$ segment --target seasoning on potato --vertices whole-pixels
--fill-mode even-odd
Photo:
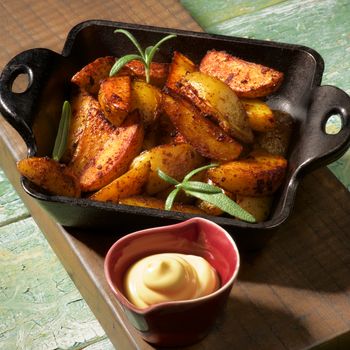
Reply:
[[[169,35],[133,58],[108,56],[97,58],[72,76],[71,119],[65,122],[67,131],[64,138],[65,151],[58,161],[45,157],[32,157],[18,162],[18,169],[22,175],[52,194],[74,197],[86,197],[92,200],[161,209],[168,208],[200,215],[232,215],[250,222],[267,220],[274,195],[283,182],[288,166],[286,156],[293,125],[292,118],[281,112],[271,110],[264,98],[276,91],[283,81],[283,73],[269,67],[240,59],[226,52],[211,50],[197,63],[180,52],[174,52],[171,62],[152,62],[153,56],[161,43],[175,36]],[[247,215],[239,216],[238,211],[225,209],[231,202]],[[224,197],[225,206],[215,205]],[[120,33],[128,35],[125,30],[115,30]],[[57,138],[62,137],[62,129]]]

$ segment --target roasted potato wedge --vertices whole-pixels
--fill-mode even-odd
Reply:
[[[104,79],[108,77],[111,69],[115,62],[115,57],[111,56],[107,56],[98,58],[92,62],[85,66],[72,77],[71,81],[82,89],[93,95],[97,95],[100,87],[100,82]]]
[[[257,222],[261,222],[267,220],[269,216],[273,200],[273,197],[271,196],[254,197],[248,196],[236,195],[236,203],[240,205],[244,209],[254,216]]]
[[[165,205],[165,201],[154,197],[144,196],[134,196],[122,199],[119,202],[120,204],[151,208],[164,210]],[[174,203],[174,204],[171,210],[176,211],[194,214],[205,214],[205,212],[194,206],[178,203]]]
[[[247,115],[242,104],[230,87],[218,79],[200,72],[193,72],[185,75],[175,87],[175,91],[181,95],[189,99],[193,104],[199,108],[204,115],[209,117],[223,129],[229,135],[245,143],[253,143],[253,133],[249,124]]]
[[[150,66],[150,84],[154,85],[158,87],[163,87],[166,81],[168,75],[169,69],[169,63],[164,63],[152,62]],[[137,60],[133,60],[125,65],[122,70],[120,74],[128,74],[136,78],[140,79],[145,80],[145,68],[143,63]]]
[[[170,66],[169,73],[166,83],[166,87],[170,89],[171,90],[175,91],[177,87],[177,85],[184,76],[188,73],[196,71],[197,69],[196,65],[188,58],[184,55],[179,52],[175,51],[173,55],[172,62]]]
[[[221,209],[214,205],[206,201],[201,200],[197,200],[196,205],[199,209],[204,210],[202,211],[208,215],[217,216],[218,216],[222,215],[224,213]]]
[[[130,168],[138,167],[140,163],[147,162],[151,162],[151,168],[148,180],[145,186],[145,190],[146,194],[151,195],[155,194],[171,186],[171,185],[160,178],[157,172],[160,169],[170,176],[179,181],[181,181],[186,174],[192,170],[204,164],[204,158],[198,154],[193,147],[188,144],[182,143],[184,144],[175,144],[161,145],[147,151],[143,152],[133,160]]]
[[[140,163],[138,167],[134,167],[113,181],[109,184],[100,189],[100,190],[89,197],[90,199],[100,201],[110,201],[116,203],[121,199],[124,198],[140,194],[148,178],[150,170],[150,162]]]
[[[63,156],[61,160],[64,163],[69,163],[74,155],[79,142],[84,130],[90,110],[97,110],[99,107],[98,101],[83,89],[75,94],[72,98],[71,109],[72,107],[72,116],[67,139],[66,149]]]
[[[270,154],[266,152],[255,152],[248,158],[234,161],[223,164],[215,168],[208,169],[207,173],[210,180],[226,191],[247,196],[267,196],[273,194],[281,184],[284,178],[287,166],[287,162],[284,157]]]
[[[131,109],[131,78],[128,76],[113,76],[102,81],[100,87],[98,94],[98,100],[106,118],[116,127],[120,126],[123,122]]]
[[[273,112],[266,103],[258,99],[241,99],[242,103],[247,114],[250,127],[255,131],[262,132],[266,132],[273,129],[275,126],[275,117]]]
[[[158,121],[158,140],[159,144],[163,144],[174,143],[174,139],[178,133],[178,132],[176,128],[169,118],[165,113],[161,113],[159,116]],[[163,105],[162,103],[161,109],[163,109]]]
[[[236,159],[240,154],[243,148],[242,145],[226,134],[224,131],[209,120],[204,117],[188,103],[181,98],[173,98],[168,95],[163,95],[162,105],[163,109],[182,136],[203,156],[208,158],[226,161]]]
[[[141,80],[136,80],[132,82],[131,106],[131,110],[138,109],[141,117],[146,128],[154,123],[159,115],[162,95],[160,90],[156,87]]]
[[[80,197],[80,189],[78,180],[67,166],[47,157],[31,157],[19,161],[17,164],[17,168],[21,175],[25,177],[51,194],[70,197]]]
[[[283,77],[283,73],[268,67],[258,64],[246,61],[231,55],[224,51],[211,50],[205,55],[200,64],[200,71],[214,77],[218,78],[229,86],[236,93],[238,97],[253,98],[264,97],[276,91],[282,83]]]
[[[153,125],[146,130],[145,129],[145,133],[142,147],[142,151],[149,150],[159,145],[158,140],[158,126],[155,122]]]
[[[114,126],[106,120],[101,111],[98,111],[88,116],[88,121],[81,138],[75,156],[69,166],[79,178],[81,190],[85,192],[98,190],[126,172],[131,162],[134,158],[141,150],[144,134],[144,130],[137,111],[129,114],[123,124],[118,128]]]
[[[257,136],[255,142],[254,147],[258,149],[262,148],[263,149],[270,153],[285,156],[287,153],[288,147],[290,143],[290,139],[292,134],[294,121],[292,117],[288,114],[280,111],[274,111],[275,120],[275,124],[274,128],[268,131]]]

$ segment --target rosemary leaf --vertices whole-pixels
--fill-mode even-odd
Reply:
[[[210,168],[217,167],[218,165],[219,164],[211,163],[213,164],[206,165],[193,170],[186,175],[183,180],[183,182],[184,182],[188,181],[191,177],[200,172],[204,170],[206,170]]]
[[[145,50],[145,59],[147,64],[148,64],[152,63],[149,61],[150,55],[150,53],[154,47],[155,46],[148,46]]]
[[[182,188],[176,188],[171,192],[170,192],[166,200],[165,205],[165,210],[171,210],[174,201],[176,196],[180,190]]]
[[[218,166],[218,164],[210,164],[193,170],[185,176],[182,182],[179,182],[168,175],[159,169],[158,170],[158,175],[159,177],[175,186],[175,189],[169,194],[165,204],[165,209],[170,210],[174,201],[175,197],[181,188],[187,194],[194,197],[208,202],[216,206],[225,212],[239,219],[249,222],[257,222],[253,215],[252,215],[227,196],[222,189],[217,186],[198,181],[188,181],[191,177],[201,171]]]
[[[142,49],[136,38],[128,31],[123,29],[117,29],[113,32],[116,33],[121,33],[127,36],[137,49],[139,52],[142,58],[145,59],[145,57]]]
[[[110,77],[117,73],[123,66],[132,60],[136,59],[142,62],[145,68],[145,72],[146,82],[149,83],[150,81],[150,77],[151,63],[155,54],[159,47],[163,42],[177,36],[174,34],[169,35],[160,40],[157,44],[153,46],[149,46],[143,51],[140,45],[136,39],[129,31],[122,29],[116,29],[113,33],[121,33],[127,36],[130,40],[135,46],[139,52],[139,55],[127,55],[120,58],[113,66],[110,71],[109,75]]]
[[[68,137],[68,133],[70,125],[71,117],[71,107],[69,102],[68,101],[64,101],[62,108],[61,117],[57,134],[52,154],[52,158],[57,161],[61,161],[60,160],[65,150],[67,142]]]
[[[158,169],[158,176],[165,181],[173,185],[177,185],[180,183],[177,180],[171,177],[165,173],[160,169]]]
[[[185,190],[200,192],[210,194],[220,193],[224,192],[218,187],[213,185],[198,181],[186,181],[181,184],[181,187]]]
[[[187,194],[200,199],[208,202],[216,206],[225,212],[237,218],[245,221],[254,223],[257,220],[252,215],[242,208],[235,202],[225,195],[223,192],[210,194],[201,192],[193,191],[189,191],[183,188]]]
[[[153,47],[148,54],[148,59],[146,60],[150,63],[152,61],[155,54],[159,48],[161,44],[168,40],[169,40],[176,37],[176,36],[174,33],[163,38],[155,45]]]
[[[109,76],[111,77],[117,73],[118,73],[121,68],[128,63],[133,60],[139,60],[144,63],[145,63],[143,58],[139,55],[134,54],[130,54],[122,57],[115,62],[110,71]]]

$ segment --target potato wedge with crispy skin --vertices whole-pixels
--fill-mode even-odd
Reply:
[[[277,155],[273,155],[266,152],[254,152],[248,158],[234,161],[223,164],[215,168],[208,169],[207,173],[209,178],[220,187],[227,191],[235,194],[239,194],[247,196],[267,196],[272,194],[276,191],[283,181],[287,166],[287,160],[283,157]]]
[[[119,127],[113,126],[104,116],[100,110],[92,110],[89,114],[86,126],[77,148],[75,156],[69,166],[79,178],[80,186],[83,192],[98,190],[126,172],[131,162],[135,156],[139,154],[142,146],[144,134],[144,130],[137,111],[128,115],[123,124]]]
[[[222,128],[229,135],[245,143],[252,143],[254,137],[244,108],[241,102],[229,86],[218,79],[200,72],[194,72],[186,74],[176,85],[175,91],[188,99],[206,116],[212,120]]]
[[[152,127],[149,127],[145,132],[142,148],[142,151],[148,150],[153,148],[159,145],[158,140],[158,127],[157,123],[153,123]]]
[[[82,135],[87,121],[87,117],[91,108],[97,110],[99,107],[98,101],[94,98],[88,93],[84,90],[81,90],[72,97],[71,107],[72,111],[72,116],[67,139],[66,149],[62,157],[61,161],[68,164],[74,155],[80,139]]]
[[[90,199],[100,201],[108,201],[116,203],[121,199],[124,198],[140,194],[148,178],[150,170],[150,162],[140,163],[138,167],[131,169],[89,197]]]
[[[141,80],[133,80],[131,87],[131,110],[138,109],[141,117],[146,128],[154,123],[158,116],[160,111],[161,101],[162,95],[160,90],[156,87]]]
[[[131,109],[131,78],[128,76],[113,76],[102,81],[100,87],[98,94],[98,100],[100,104],[101,108],[104,113],[106,118],[116,127],[120,126],[123,122]]]
[[[172,122],[180,133],[202,156],[218,160],[227,161],[235,159],[239,156],[243,148],[241,144],[236,141],[228,135],[220,128],[212,122],[201,115],[199,111],[194,108],[187,102],[183,99],[178,97],[174,98],[168,95],[163,95],[162,106],[164,112],[168,115]]]
[[[97,95],[100,87],[100,83],[103,79],[107,78],[112,67],[115,62],[115,57],[111,56],[106,56],[98,58],[85,66],[72,77],[71,81],[82,89],[93,95]]]
[[[158,143],[160,144],[164,144],[173,143],[174,139],[178,133],[178,132],[168,116],[164,113],[161,113],[158,118]],[[161,106],[162,110],[163,106]]]
[[[248,196],[236,195],[236,203],[240,205],[244,209],[254,216],[256,222],[260,222],[265,221],[269,217],[272,204],[274,198],[271,196],[254,197]]]
[[[245,109],[247,114],[250,127],[255,131],[262,132],[266,132],[273,129],[275,125],[275,117],[273,112],[266,103],[258,99],[241,99],[242,104]]]
[[[167,63],[152,62],[150,66],[150,84],[154,85],[158,87],[163,87],[166,81],[168,75],[169,69],[169,64]],[[145,80],[145,68],[143,63],[137,60],[133,60],[125,65],[119,74],[128,74],[136,78],[140,79]]]
[[[145,207],[164,210],[165,205],[165,201],[154,197],[144,196],[133,196],[126,198],[122,199],[118,202],[121,204],[141,207]],[[176,211],[187,213],[196,214],[205,214],[205,212],[194,206],[178,203],[174,203],[174,204],[171,210]]]
[[[179,52],[175,51],[173,55],[172,61],[170,65],[169,72],[166,83],[166,87],[170,89],[171,90],[176,91],[176,89],[177,85],[184,76],[188,73],[190,73],[196,71],[197,69],[196,65],[188,58],[186,56]]]
[[[140,165],[140,163],[149,162],[151,163],[151,168],[148,180],[145,186],[145,192],[150,195],[155,194],[171,186],[171,185],[160,178],[157,172],[160,169],[170,176],[181,182],[186,174],[192,170],[204,164],[204,158],[197,153],[191,145],[183,143],[184,144],[176,144],[160,145],[142,153],[134,159],[130,167],[131,169]]]
[[[219,79],[228,85],[239,97],[254,98],[266,96],[276,91],[282,83],[283,77],[283,73],[268,67],[247,61],[241,59],[231,55],[224,51],[211,50],[205,55],[200,64],[200,71]]]
[[[33,157],[21,160],[17,164],[17,168],[21,175],[25,177],[51,194],[70,197],[80,197],[80,191],[78,180],[67,166],[47,157]]]

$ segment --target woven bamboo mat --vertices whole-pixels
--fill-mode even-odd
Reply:
[[[184,30],[200,30],[200,28],[183,8],[179,2],[166,0],[130,0],[126,1],[120,0],[89,1],[77,0],[5,0],[0,2],[1,34],[0,66],[1,70],[11,57],[24,50],[36,47],[45,47],[60,52],[63,46],[66,35],[73,26],[80,22],[90,19],[102,19],[159,26],[161,22],[164,27],[179,28],[179,22]]]

